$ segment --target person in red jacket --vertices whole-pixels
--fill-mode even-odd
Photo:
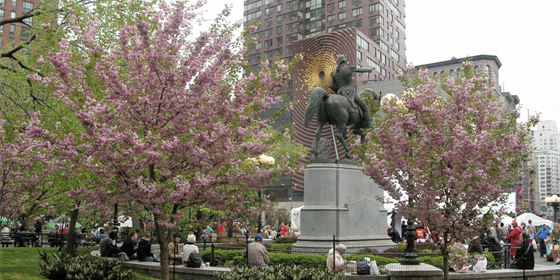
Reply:
[[[222,223],[218,226],[217,230],[219,234],[220,232],[220,234],[225,232],[225,227],[223,223]]]
[[[417,242],[422,243],[426,242],[427,241],[426,239],[428,234],[426,230],[424,229],[423,225],[418,225],[415,231],[415,235]]]
[[[281,233],[281,237],[285,237],[287,234],[289,230],[287,226],[282,222],[280,227]]]
[[[505,238],[510,240],[511,244],[510,255],[514,258],[516,254],[517,248],[515,247],[519,247],[522,243],[521,234],[523,231],[521,227],[519,227],[516,221],[513,221],[511,225],[512,225],[513,228],[509,235]]]

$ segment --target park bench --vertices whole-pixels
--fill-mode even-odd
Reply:
[[[3,232],[1,233],[0,234],[0,242],[2,247],[7,247],[11,244],[12,246],[14,243],[14,242],[12,234],[9,232]]]

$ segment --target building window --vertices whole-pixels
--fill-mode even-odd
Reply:
[[[0,9],[0,20],[3,20],[4,19],[5,13],[4,9]]]
[[[340,8],[344,8],[346,5],[346,1],[344,0],[340,1],[339,0],[338,5],[339,10]]]
[[[276,30],[276,34],[282,34],[283,28],[283,26],[277,26]]]
[[[23,12],[27,12],[25,13],[32,11],[34,8],[34,4],[33,2],[23,1]]]
[[[327,11],[329,12],[333,12],[335,8],[334,3],[331,3],[327,5]]]
[[[11,24],[9,28],[9,34],[13,35],[14,33],[15,35],[16,25],[12,24]]]
[[[352,12],[352,16],[354,17],[362,15],[362,9],[361,7],[359,8],[353,9]]]
[[[273,20],[272,18],[268,18],[266,19],[265,20],[265,24],[267,27],[273,24]]]
[[[11,9],[17,9],[17,0],[11,0]]]
[[[369,23],[370,25],[379,24],[383,24],[384,22],[384,18],[379,15],[375,15],[377,16],[373,16],[369,18]]]
[[[360,36],[357,36],[357,40],[356,42],[358,46],[366,50],[367,51],[369,51],[369,44],[365,39]]]
[[[374,28],[370,29],[370,37],[379,36],[384,36],[384,30],[378,27],[376,28]]]
[[[335,15],[329,15],[327,18],[327,22],[333,22],[335,19]]]
[[[282,44],[282,37],[277,37],[276,40],[276,44],[278,45]]]
[[[352,4],[355,5],[362,3],[362,0],[352,0]]]
[[[369,11],[372,12],[378,11],[383,12],[383,7],[380,3],[377,3],[369,5]]]
[[[340,20],[344,20],[346,16],[345,13],[346,12],[343,12],[338,14],[338,19]]]
[[[13,19],[17,17],[16,14],[17,13],[13,11],[11,12],[10,13],[10,18]]]
[[[5,6],[5,0],[0,0],[0,6]],[[1,42],[0,41],[0,43],[1,43]]]
[[[27,27],[21,27],[21,36],[26,38],[30,36],[31,34],[31,28]]]
[[[286,54],[292,54],[293,52],[293,45],[290,45],[286,47]]]
[[[270,40],[265,40],[264,43],[264,47],[267,48],[271,46],[272,46],[272,39],[268,39]]]
[[[359,51],[357,51],[357,60],[360,61],[362,60],[362,53]]]

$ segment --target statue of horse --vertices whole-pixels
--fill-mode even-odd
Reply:
[[[369,128],[371,124],[366,124],[363,119],[361,109],[357,106],[353,107],[350,99],[342,95],[334,94],[330,94],[324,89],[320,87],[316,87],[311,91],[310,98],[305,111],[305,127],[309,127],[314,115],[317,114],[317,130],[314,144],[312,148],[312,158],[316,157],[318,153],[318,145],[323,127],[327,123],[331,124],[336,126],[335,136],[343,146],[346,152],[345,158],[351,159],[350,150],[345,140],[345,133],[347,129],[351,129],[353,133],[360,136],[361,143],[365,143],[365,134],[363,129]],[[368,88],[360,93],[367,91],[371,91],[374,97],[379,100],[378,95]]]

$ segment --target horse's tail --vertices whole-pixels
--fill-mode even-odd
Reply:
[[[322,88],[320,87],[316,87],[311,91],[310,98],[305,111],[305,127],[309,127],[310,124],[314,115],[317,113],[318,109],[324,98],[328,97],[328,93]]]

